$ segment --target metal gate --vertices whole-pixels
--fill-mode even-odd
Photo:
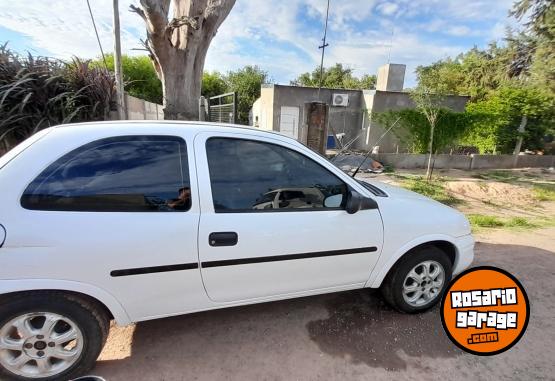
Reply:
[[[231,92],[208,98],[208,112],[207,112],[209,121],[215,122],[226,123],[237,123],[237,92]]]

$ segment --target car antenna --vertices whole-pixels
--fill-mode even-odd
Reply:
[[[351,176],[353,178],[354,178],[362,166],[373,150],[378,144],[385,136],[397,123],[401,118],[399,116],[396,121],[385,131],[371,148],[366,154],[361,162]]]

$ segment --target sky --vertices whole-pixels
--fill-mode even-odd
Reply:
[[[330,0],[330,13],[324,66],[340,63],[353,69],[355,75],[376,74],[378,67],[389,62],[407,65],[405,87],[415,86],[414,69],[419,65],[426,65],[449,56],[453,57],[475,46],[483,48],[493,41],[502,41],[506,28],[518,26],[507,14],[514,0]],[[318,48],[323,34],[326,0],[238,0],[230,14],[220,28],[210,47],[204,70],[225,72],[249,65],[257,65],[268,72],[273,83],[287,84],[303,72],[311,71],[319,65],[321,52]],[[29,52],[64,59],[76,56],[83,58],[97,58],[100,53],[85,0],[0,0],[0,44],[8,40],[11,49],[21,53]],[[123,54],[142,55],[140,40],[145,37],[143,20],[127,9],[130,3],[136,4],[138,0],[120,0]],[[101,42],[105,52],[112,51],[112,0],[89,0],[99,31]]]

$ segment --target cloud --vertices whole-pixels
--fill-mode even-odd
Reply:
[[[397,11],[399,7],[396,3],[391,3],[387,2],[379,5],[377,8],[380,12],[384,15],[390,16],[395,14]]]
[[[60,58],[68,58],[74,55],[84,57],[95,57],[100,55],[99,49],[92,25],[87,6],[85,1],[68,0],[36,1],[18,1],[0,0],[0,25],[6,28],[20,33],[30,39],[32,46],[18,47],[10,47],[19,51],[38,47],[49,52],[52,56]],[[104,52],[113,51],[112,26],[112,0],[96,0],[91,3]],[[121,23],[125,27],[122,31],[122,47],[127,52],[134,52],[130,49],[140,47],[138,37],[144,34],[142,21],[138,16],[127,11],[127,3],[125,7],[121,5],[120,13]]]
[[[339,62],[353,67],[358,75],[365,73],[376,73],[378,67],[388,61],[407,64],[407,81],[409,85],[414,82],[413,68],[459,53],[475,45],[484,46],[491,40],[502,38],[507,21],[507,12],[514,0],[331,0],[328,36],[329,47],[326,51],[325,64],[330,65]],[[247,65],[257,65],[268,71],[277,82],[287,83],[303,72],[310,71],[319,64],[321,51],[317,48],[321,43],[327,0],[295,0],[279,1],[237,0],[236,4],[216,35],[208,52],[206,69],[226,72]],[[38,49],[58,58],[68,58],[74,55],[86,58],[98,57],[99,51],[85,0],[16,1],[12,0],[0,0],[0,26],[27,37],[17,40],[22,45],[10,47],[18,51]],[[144,54],[132,49],[140,47],[139,39],[145,36],[143,21],[135,14],[128,12],[128,5],[139,0],[128,0],[119,4],[122,29],[122,50],[129,54]],[[90,0],[105,52],[113,51],[111,0]]]
[[[470,28],[466,26],[452,26],[448,28],[447,28],[446,32],[451,35],[456,36],[466,36],[471,34],[472,32]]]

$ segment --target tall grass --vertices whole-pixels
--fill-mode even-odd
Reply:
[[[68,63],[46,57],[35,57],[30,54],[24,57],[14,54],[5,44],[0,47],[0,143],[6,150],[40,130],[54,125],[72,122],[102,120],[106,119],[114,104],[114,78],[107,70],[99,68],[90,68],[87,61],[75,59]]]

